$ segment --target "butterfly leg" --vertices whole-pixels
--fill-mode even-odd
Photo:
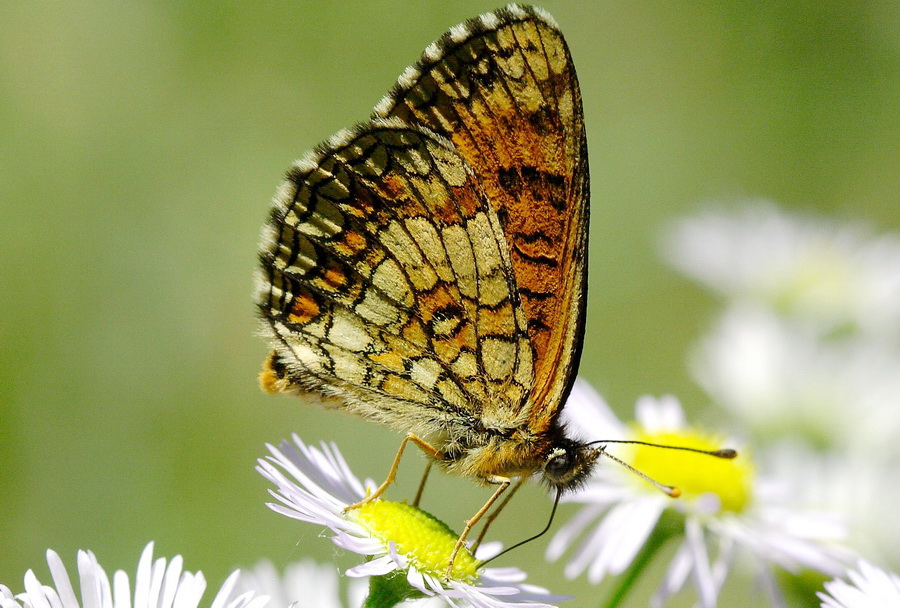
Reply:
[[[407,443],[411,441],[431,457],[439,460],[444,458],[444,454],[432,446],[423,439],[414,434],[410,433],[404,437],[401,443],[390,469],[386,479],[375,491],[362,500],[345,508],[344,512],[360,507],[379,498],[395,480],[398,468]]]
[[[486,480],[490,483],[499,485],[498,487],[480,510],[471,518],[466,520],[466,524],[456,543],[450,558],[446,572],[447,578],[451,577],[453,564],[457,555],[464,544],[468,535],[471,530],[491,507],[498,498],[504,493],[511,483],[511,479],[501,476],[494,476]]]
[[[472,546],[473,553],[480,545],[485,536],[488,529],[501,512],[506,506],[516,493],[522,486],[525,480],[525,477],[520,477],[512,487],[504,499],[491,514],[487,516],[477,539]]]
[[[427,463],[424,471],[413,502],[411,506],[418,507],[421,498],[423,493],[426,482],[428,478],[434,462],[433,460],[429,460]]]

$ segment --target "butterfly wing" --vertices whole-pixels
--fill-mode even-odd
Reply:
[[[336,399],[348,409],[406,432],[412,431],[446,449],[452,439],[471,435],[472,426],[483,423],[481,408],[491,404],[520,404],[530,391],[533,374],[527,323],[518,300],[502,229],[473,172],[450,143],[427,130],[395,120],[375,120],[339,134],[293,166],[277,196],[262,238],[257,303],[274,347],[265,376],[273,389],[315,393]]]
[[[569,50],[553,19],[540,9],[513,5],[456,26],[425,50],[421,60],[402,75],[393,89],[376,107],[375,117],[399,117],[407,123],[423,125],[452,141],[459,153],[472,168],[497,213],[504,232],[534,352],[535,382],[528,403],[531,429],[539,431],[551,426],[574,381],[583,338],[585,313],[589,184],[586,145],[580,92]]]

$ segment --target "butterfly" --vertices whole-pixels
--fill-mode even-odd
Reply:
[[[452,27],[407,68],[367,121],[340,132],[293,164],[275,198],[262,238],[256,303],[272,348],[260,378],[265,390],[317,397],[324,403],[389,426],[406,434],[387,479],[368,499],[379,497],[393,480],[404,446],[411,440],[447,471],[497,487],[488,502],[468,523],[456,547],[513,481],[537,476],[559,492],[577,487],[589,474],[602,450],[569,437],[559,417],[575,378],[584,336],[589,203],[588,159],[580,89],[568,47],[554,19],[540,8],[510,5]]]

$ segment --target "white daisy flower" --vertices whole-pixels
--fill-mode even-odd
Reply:
[[[843,527],[833,518],[819,514],[803,513],[791,508],[788,500],[792,490],[755,478],[754,467],[744,453],[733,460],[639,445],[610,446],[608,450],[654,480],[680,488],[682,497],[674,500],[626,469],[611,463],[599,466],[583,489],[563,499],[586,506],[561,528],[548,547],[547,559],[557,560],[584,535],[566,566],[565,573],[571,579],[587,571],[588,580],[597,584],[608,575],[618,575],[631,567],[648,538],[680,541],[680,545],[653,602],[658,607],[692,580],[701,607],[716,606],[717,596],[737,554],[753,557],[759,574],[776,606],[780,601],[770,564],[792,571],[805,567],[828,574],[840,573],[849,554],[831,543],[843,536]],[[592,438],[634,440],[706,450],[720,450],[724,441],[687,427],[679,402],[673,397],[639,399],[636,408],[637,422],[632,428],[617,421],[601,398],[587,383],[578,379],[563,414],[572,428],[591,431]]]
[[[346,508],[363,500],[367,494],[363,484],[353,475],[336,446],[322,444],[321,450],[306,445],[294,434],[293,443],[285,442],[278,448],[268,446],[272,456],[259,460],[258,471],[278,488],[269,492],[279,501],[269,505],[274,511],[292,518],[328,527],[333,532],[332,541],[344,549],[369,557],[368,561],[345,572],[350,577],[404,576],[411,587],[421,595],[439,597],[452,606],[499,608],[525,605],[535,608],[552,606],[546,603],[568,598],[549,595],[545,589],[523,583],[526,574],[515,568],[479,568],[480,562],[493,547],[485,547],[477,558],[465,547],[457,554],[449,580],[444,574],[458,536],[446,525],[429,514],[411,505],[383,500],[376,500],[346,512]]]
[[[896,458],[880,460],[862,451],[840,453],[828,451],[822,452],[800,442],[783,441],[768,448],[765,453],[766,469],[771,475],[792,487],[792,499],[800,504],[815,505],[832,513],[840,513],[849,534],[843,543],[871,560],[889,564],[900,563],[900,520],[897,516],[897,506],[900,502],[900,487],[896,482],[900,459]]]
[[[884,571],[864,561],[860,561],[856,571],[847,572],[848,581],[837,579],[824,584],[827,594],[821,592],[817,594],[822,601],[821,608],[895,608],[900,606],[900,575]]]
[[[242,571],[237,586],[238,588],[262,593],[270,597],[270,606],[281,608],[332,608],[357,607],[362,605],[366,595],[366,585],[362,579],[351,579],[351,583],[344,588],[336,566],[327,564],[319,564],[310,559],[286,565],[282,575],[269,560],[261,562],[253,569]]]
[[[238,588],[264,593],[271,598],[270,605],[282,608],[356,608],[363,605],[367,592],[366,579],[342,577],[338,568],[332,564],[319,564],[311,559],[286,565],[282,575],[271,562],[263,561],[250,571],[242,571]],[[403,608],[437,608],[446,604],[437,598],[411,600],[403,604]]]
[[[786,314],[816,321],[825,331],[855,328],[876,335],[891,334],[895,339],[900,328],[900,238],[896,235],[873,236],[866,227],[784,212],[768,201],[752,201],[736,210],[714,209],[676,223],[664,243],[667,258],[676,268],[730,298],[758,302]]]
[[[177,555],[168,562],[165,558],[153,559],[153,542],[145,547],[139,561],[135,581],[134,595],[131,594],[128,575],[123,571],[115,572],[112,582],[91,551],[79,551],[77,557],[81,600],[76,595],[67,571],[58,554],[51,550],[47,551],[47,559],[53,581],[53,587],[41,584],[32,570],[27,571],[24,578],[25,592],[14,595],[6,585],[0,585],[0,607],[5,608],[133,608],[198,608],[206,587],[206,581],[202,574],[182,571],[183,558]],[[269,598],[250,592],[238,593],[234,590],[240,571],[236,571],[229,576],[212,601],[211,608],[261,608],[267,604]]]
[[[784,319],[759,306],[734,306],[725,313],[709,335],[703,339],[692,359],[693,375],[714,401],[734,411],[762,438],[790,436],[803,437],[815,445],[887,455],[900,453],[895,439],[900,430],[900,351],[882,342],[858,337],[826,341],[815,330]]]

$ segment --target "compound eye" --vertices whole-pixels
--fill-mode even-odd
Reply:
[[[551,457],[547,462],[544,468],[546,476],[555,479],[560,479],[568,473],[572,468],[574,457],[569,451],[564,451]]]

